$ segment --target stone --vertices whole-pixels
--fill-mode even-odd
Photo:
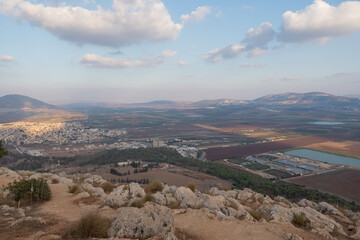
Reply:
[[[271,206],[267,205],[263,205],[258,209],[259,213],[260,213],[266,216],[271,220],[273,220],[279,222],[291,222],[294,216],[290,209],[284,207],[280,205],[275,204]]]
[[[304,239],[296,234],[290,233],[288,233],[283,237],[287,240],[302,240]]]
[[[314,208],[317,206],[317,203],[314,202],[306,199],[301,199],[298,203],[299,206],[302,207],[308,207],[306,206]]]
[[[154,202],[160,205],[165,206],[167,203],[167,201],[164,195],[159,192],[154,193],[156,194],[152,194],[152,196],[153,202]]]
[[[141,198],[145,197],[145,194],[146,196],[144,189],[137,183],[133,183],[133,182],[129,184],[129,195],[132,197],[137,197]]]
[[[124,207],[121,211],[115,218],[112,222],[110,227],[108,231],[110,237],[127,238],[139,238],[144,239],[149,238],[155,236],[165,236],[169,233],[174,231],[173,226],[174,220],[172,216],[171,210],[166,207],[156,205],[147,203],[144,207],[140,209],[136,208],[128,207]]]
[[[216,195],[218,196],[208,196],[206,200],[202,202],[202,203],[201,207],[210,209],[211,210],[215,211],[219,211],[223,208],[225,208],[226,199],[221,195]]]
[[[252,198],[255,194],[255,192],[250,189],[246,188],[243,190],[238,192],[238,194],[237,199],[241,201],[246,201]]]
[[[106,195],[103,189],[99,187],[93,187],[90,183],[84,182],[86,183],[82,183],[81,186],[82,189],[87,192],[92,196],[99,197],[105,197]]]
[[[188,188],[183,187],[179,187],[176,191],[174,195],[175,199],[179,202],[180,206],[180,207],[187,208],[185,207],[196,208],[198,205],[198,199],[194,192],[193,192]]]

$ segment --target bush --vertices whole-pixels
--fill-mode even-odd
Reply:
[[[154,198],[150,195],[152,194],[146,194],[143,200],[145,202],[151,202],[153,199]]]
[[[93,237],[91,238],[108,238],[108,229],[110,226],[111,221],[107,218],[102,216],[97,212],[90,212],[82,217],[79,222],[68,231],[64,236],[65,239],[73,238],[76,239],[82,238],[81,239]]]
[[[53,180],[52,178],[52,184],[58,184],[59,182],[59,180],[54,178]]]
[[[188,186],[188,188],[192,190],[194,193],[195,189],[196,188],[194,183],[189,183]]]
[[[140,199],[136,200],[135,200],[131,202],[130,207],[142,208],[144,205],[144,201]]]
[[[309,221],[304,215],[300,214],[301,215],[295,215],[292,221],[293,224],[298,227],[306,227]]]
[[[8,185],[7,189],[9,189],[10,193],[14,195],[14,200],[17,201],[25,201],[25,203],[28,203],[34,201],[46,201],[50,200],[51,196],[51,191],[49,186],[45,179],[31,179],[27,180],[23,179],[18,182],[16,180],[15,182]]]
[[[69,186],[69,193],[76,194],[80,193],[80,189],[78,185],[72,185],[74,186]]]
[[[162,191],[164,187],[163,184],[158,181],[155,181],[151,183],[147,186],[146,185],[145,191],[148,193],[156,193],[158,191]]]
[[[258,211],[253,210],[248,213],[256,220],[259,221],[262,219],[266,219],[264,220],[269,221],[271,220],[265,215],[258,212]]]
[[[108,182],[106,182],[102,184],[101,187],[104,191],[105,193],[109,193],[113,191],[114,187],[115,189],[116,187],[115,185]]]

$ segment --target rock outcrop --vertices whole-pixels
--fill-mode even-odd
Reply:
[[[174,220],[172,216],[171,210],[169,208],[152,204],[146,204],[144,208],[141,209],[128,207],[123,208],[121,211],[112,222],[108,232],[110,237],[127,238],[139,238],[144,239],[155,236],[165,236],[165,239],[177,239],[173,233],[173,224]]]

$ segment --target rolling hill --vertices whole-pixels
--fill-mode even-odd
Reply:
[[[11,94],[13,95],[8,95],[1,97],[0,98],[0,108],[5,108],[20,109],[24,108],[33,109],[39,109],[43,108],[52,109],[57,109],[57,107],[53,105],[48,104],[39,100],[29,97],[21,95],[15,94]]]

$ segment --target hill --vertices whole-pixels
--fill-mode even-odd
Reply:
[[[313,107],[332,108],[355,109],[353,108],[360,109],[360,100],[358,99],[332,95],[332,94],[317,92],[311,92],[309,93],[288,93],[267,95],[263,97],[254,100],[253,103],[264,105],[292,106],[305,107]]]
[[[39,100],[29,97],[21,95],[15,94],[11,94],[13,95],[8,95],[1,97],[0,98],[0,108],[5,108],[20,109],[25,108],[36,109],[43,108],[52,109],[56,109],[57,107],[53,105],[48,104]]]
[[[217,99],[215,100],[203,100],[196,102],[192,103],[191,106],[198,107],[210,107],[223,106],[227,106],[243,104],[247,104],[248,102],[249,101],[242,100],[224,99]]]

